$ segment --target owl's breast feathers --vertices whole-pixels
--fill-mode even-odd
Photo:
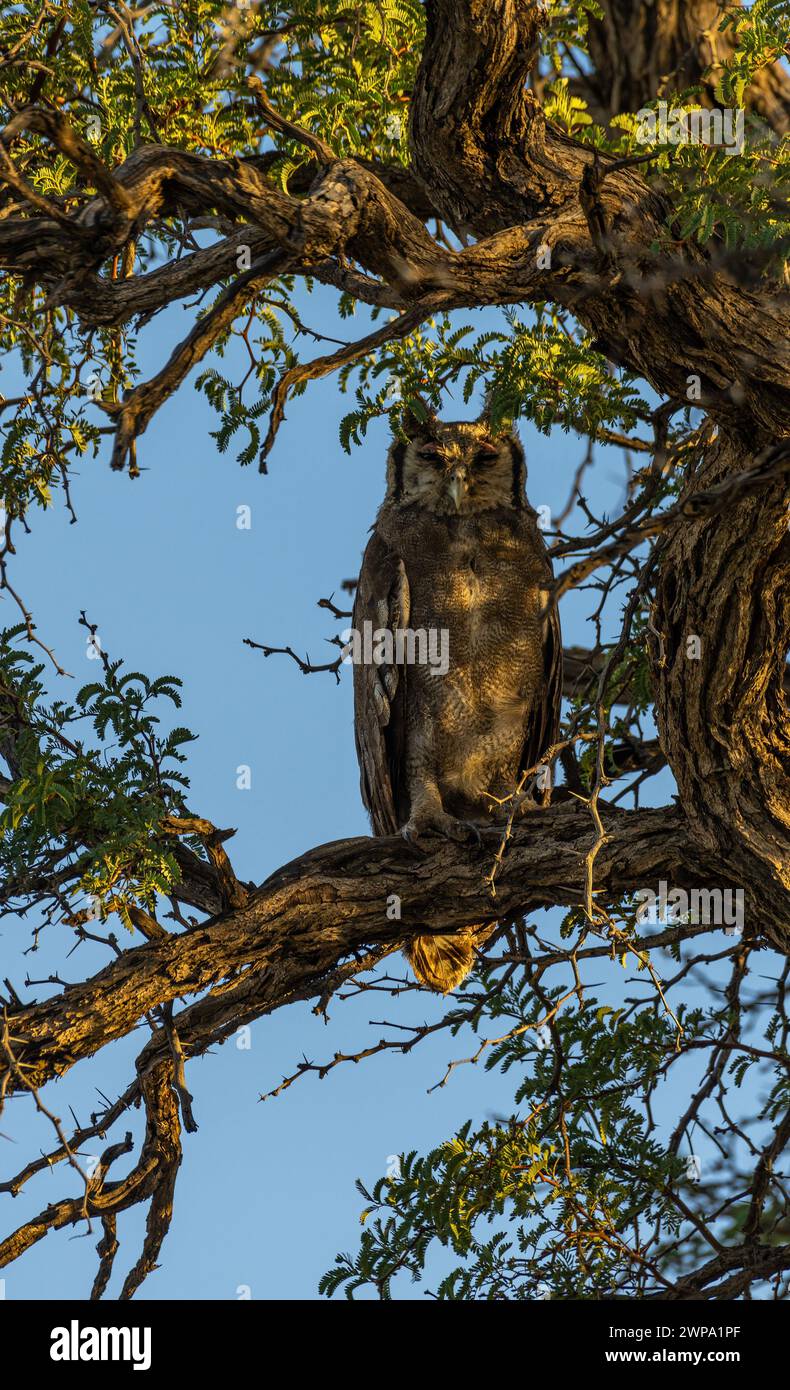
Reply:
[[[424,662],[374,673],[355,670],[358,750],[362,767],[363,794],[378,833],[391,833],[410,813],[405,790],[418,767],[436,778],[443,802],[454,814],[497,819],[496,799],[508,796],[523,769],[536,764],[555,737],[559,716],[561,651],[556,608],[546,612],[552,568],[532,512],[503,509],[470,516],[439,516],[417,507],[383,505],[364,561],[355,611],[355,628],[368,612],[377,626],[386,612],[391,623],[435,634],[435,650],[446,649],[446,667]],[[375,731],[367,707],[382,687],[388,691],[386,723],[378,712]],[[389,772],[389,798],[377,784],[385,769]],[[408,594],[408,619],[404,619],[403,591]]]

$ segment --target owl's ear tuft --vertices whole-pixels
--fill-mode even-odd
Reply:
[[[512,429],[507,431],[507,437],[511,452],[512,466],[512,499],[514,507],[521,509],[527,506],[526,489],[527,470],[526,459],[523,447],[516,433]]]
[[[481,412],[477,419],[476,423],[486,427],[490,425],[491,417],[492,389],[488,385],[485,390]]]
[[[512,435],[512,418],[499,408],[494,396],[493,388],[489,385],[486,389],[482,408],[476,423],[488,429],[493,438]]]
[[[412,396],[403,411],[400,422],[400,431],[403,436],[410,441],[420,438],[430,438],[435,435],[438,425],[438,421],[435,411],[421,398],[417,396]]]

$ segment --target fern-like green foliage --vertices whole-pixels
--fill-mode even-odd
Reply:
[[[616,373],[583,334],[570,330],[564,317],[542,305],[530,324],[513,310],[504,311],[504,329],[476,333],[470,324],[457,325],[457,315],[429,321],[423,328],[340,373],[340,384],[345,390],[355,378],[357,409],[345,416],[341,424],[341,441],[346,449],[363,438],[371,420],[387,414],[395,427],[404,404],[421,399],[444,410],[443,386],[449,381],[459,382],[461,398],[468,403],[476,387],[485,385],[494,429],[519,419],[531,420],[544,434],[557,427],[597,439],[607,427],[632,428],[650,412],[630,374]]]
[[[728,1004],[682,1007],[671,1017],[653,996],[612,1006],[591,990],[570,1002],[559,988],[548,989],[539,1004],[525,975],[510,980],[501,991],[490,991],[496,975],[488,971],[477,982],[488,995],[479,1032],[501,1034],[503,1041],[487,1050],[485,1066],[513,1076],[515,1106],[509,1116],[479,1124],[469,1121],[451,1138],[424,1155],[403,1155],[398,1170],[368,1186],[360,1182],[362,1232],[356,1254],[341,1253],[320,1283],[323,1294],[372,1292],[387,1300],[406,1274],[441,1300],[640,1297],[649,1290],[655,1261],[668,1279],[706,1252],[706,1222],[716,1231],[716,1213],[729,1181],[712,1163],[699,1174],[686,1152],[668,1151],[659,1121],[667,1075],[674,1066],[688,1066],[705,1042],[727,1026]],[[790,1089],[781,1051],[773,1061],[762,1062],[759,1055],[737,1055],[726,1063],[726,1083],[738,1091],[747,1075],[765,1086],[766,1100],[746,1106],[745,1130],[754,1135],[787,1105]],[[770,1049],[779,1027],[778,1015],[766,1008],[755,1025]],[[675,1243],[689,1209],[702,1227]],[[745,1211],[729,1212],[720,1229],[735,1234]],[[556,1008],[552,1036],[541,1036],[539,1021]]]
[[[579,58],[586,54],[586,42],[590,17],[600,20],[604,17],[597,0],[579,0],[572,5],[563,0],[547,0],[543,7],[546,14],[546,21],[541,34],[541,53],[550,61],[553,72],[559,77],[566,65],[569,51]]]
[[[96,680],[80,689],[73,704],[45,699],[42,670],[22,644],[27,628],[19,626],[0,633],[0,709],[13,751],[14,776],[0,816],[0,876],[3,882],[3,901],[23,907],[32,900],[47,903],[51,911],[64,910],[88,894],[101,916],[111,906],[129,926],[127,907],[136,903],[153,910],[157,894],[166,894],[179,877],[178,865],[160,827],[165,815],[183,812],[188,779],[180,769],[186,760],[182,747],[194,738],[189,730],[178,726],[163,731],[158,711],[163,703],[180,706],[180,680],[170,675],[151,680],[142,673],[124,670],[121,661],[104,661]]]
[[[744,100],[748,87],[756,73],[770,63],[782,60],[787,55],[790,44],[790,7],[785,0],[755,0],[746,7],[732,5],[726,8],[720,23],[721,32],[731,29],[737,37],[737,46],[734,50],[731,61],[723,67],[716,88],[716,97],[723,104],[741,105]]]
[[[790,153],[787,140],[780,142],[749,113],[741,110],[745,141],[743,149],[734,153],[720,144],[706,144],[692,140],[675,144],[644,139],[645,119],[632,114],[615,116],[612,123],[622,136],[607,147],[620,156],[656,152],[646,175],[649,182],[666,197],[673,210],[661,247],[666,250],[688,239],[742,255],[742,274],[782,278],[790,249],[790,226],[787,211],[790,182]],[[702,112],[697,88],[665,101],[665,124],[670,131],[675,114]],[[645,111],[658,111],[659,103],[655,101]],[[738,118],[738,111],[733,109],[732,120]],[[738,260],[730,262],[737,270]]]

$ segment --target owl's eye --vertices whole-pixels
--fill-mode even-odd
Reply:
[[[433,444],[422,446],[418,451],[418,457],[432,463],[443,463],[443,454],[439,446]]]
[[[498,460],[499,452],[495,446],[489,445],[482,445],[478,450],[475,456],[475,465],[490,465]]]

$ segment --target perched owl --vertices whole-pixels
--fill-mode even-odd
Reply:
[[[521,772],[534,767],[556,739],[560,715],[562,646],[556,605],[546,606],[553,569],[525,491],[526,467],[523,449],[513,432],[492,433],[488,422],[444,423],[430,415],[421,423],[409,414],[387,457],[387,491],[365,552],[354,607],[353,630],[360,647],[354,658],[355,732],[363,798],[377,836],[399,832],[412,841],[434,833],[465,841],[478,836],[481,827],[506,821]],[[456,987],[472,967],[475,951],[471,927],[466,934],[418,936],[406,950],[417,979],[442,994]]]

